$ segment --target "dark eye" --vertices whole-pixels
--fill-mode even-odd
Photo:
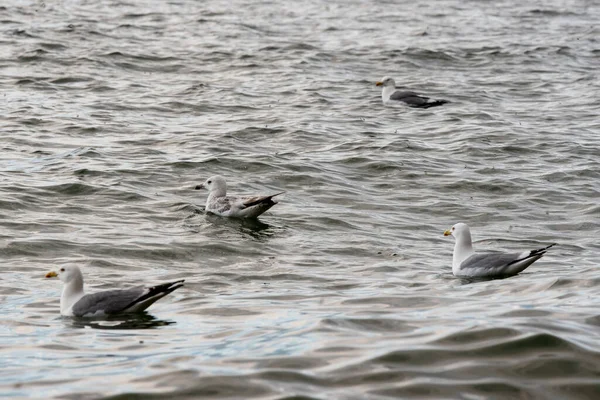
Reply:
[[[452,227],[452,231],[456,230],[455,229],[455,227]]]
[[[66,269],[62,268],[61,267],[60,272],[64,272],[65,270]]]
[[[210,180],[206,183],[211,184],[213,182]]]

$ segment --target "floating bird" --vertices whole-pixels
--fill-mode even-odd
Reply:
[[[428,108],[440,106],[449,102],[446,100],[432,100],[428,97],[425,97],[411,91],[396,91],[395,83],[394,79],[387,77],[383,77],[381,81],[376,82],[376,86],[383,86],[382,91],[382,100],[384,104],[391,104],[399,102],[402,102],[411,107],[416,108]]]
[[[140,312],[146,309],[156,301],[183,286],[184,279],[147,288],[141,286],[128,289],[122,289],[103,291],[92,294],[84,294],[83,276],[79,268],[75,266],[65,266],[56,271],[47,272],[46,278],[58,277],[64,284],[60,302],[61,314],[65,316],[86,317],[93,317]]]
[[[455,276],[468,277],[504,277],[518,274],[543,256],[549,248],[555,245],[555,243],[543,248],[519,253],[488,253],[474,254],[472,246],[472,241],[469,227],[463,223],[458,223],[450,229],[445,231],[444,236],[451,235],[455,237],[455,245],[453,255],[453,264],[452,271]]]
[[[220,176],[212,176],[203,183],[195,187],[196,190],[204,188],[208,188],[209,192],[206,204],[206,211],[223,217],[244,218],[255,218],[264,213],[278,202],[272,198],[286,192],[282,192],[266,196],[236,197],[226,195],[227,189],[227,185],[225,179]]]

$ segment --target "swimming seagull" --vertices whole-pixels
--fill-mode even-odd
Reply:
[[[395,83],[394,79],[387,77],[383,77],[381,81],[376,82],[376,86],[383,86],[382,91],[382,100],[384,104],[392,104],[395,102],[402,102],[411,107],[416,108],[428,108],[440,106],[449,102],[446,100],[432,100],[428,97],[425,97],[411,91],[396,91]]]
[[[46,278],[58,277],[64,284],[60,302],[61,314],[65,316],[86,317],[94,317],[124,313],[142,312],[156,301],[183,286],[184,280],[171,282],[147,288],[141,286],[128,289],[122,289],[103,291],[92,294],[84,294],[82,273],[77,266],[65,266],[56,271],[47,272]]]
[[[501,253],[492,253],[474,254],[472,244],[470,229],[465,223],[458,223],[450,229],[444,232],[444,236],[452,235],[456,239],[453,255],[453,264],[452,271],[455,276],[468,277],[499,277],[515,275],[526,269],[530,265],[543,256],[549,248],[555,245],[555,243],[540,249],[511,254]]]
[[[282,192],[267,196],[235,197],[226,195],[227,187],[225,179],[220,176],[212,176],[203,183],[195,187],[196,190],[204,188],[208,188],[209,192],[206,204],[206,211],[220,216],[238,218],[255,218],[262,214],[278,202],[272,198],[286,192]]]

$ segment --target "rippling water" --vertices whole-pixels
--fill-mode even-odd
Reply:
[[[521,398],[600,399],[600,274],[598,267],[600,220],[600,55],[599,2],[549,0],[480,2],[451,0],[436,2],[205,1],[129,2],[120,1],[7,1],[0,6],[0,74],[2,108],[0,138],[0,248],[3,274],[0,283],[0,397],[10,398],[237,398],[254,399]],[[60,282],[43,280],[44,273],[60,264],[82,266],[90,291],[185,278],[187,286],[154,305],[146,315],[98,321],[59,318]],[[465,281],[451,274],[452,241],[441,233],[459,220],[471,224],[476,248],[524,250],[559,242],[555,248],[521,275],[504,280]],[[202,214],[206,194],[192,188],[214,173],[226,176],[232,193],[249,194],[287,190],[280,203],[254,224],[229,221]],[[386,74],[396,78],[397,83],[452,103],[429,111],[384,107],[374,82]]]

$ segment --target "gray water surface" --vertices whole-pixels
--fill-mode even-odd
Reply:
[[[600,399],[600,273],[598,266],[600,219],[600,27],[600,3],[592,1],[468,1],[364,2],[187,0],[164,2],[6,0],[0,7],[0,82],[2,107],[0,137],[0,398],[126,399],[388,399],[392,398],[521,399]],[[61,265],[81,266],[89,292],[186,278],[186,286],[152,306],[145,315],[97,321],[59,317],[60,282],[42,278],[46,272]],[[471,225],[476,249],[523,251],[558,243],[545,257],[514,278],[469,282],[451,274],[453,239],[441,236],[444,230],[461,221]],[[233,194],[263,194],[286,190],[279,203],[256,222],[231,221],[202,213],[207,193],[192,189],[215,173],[226,177]],[[375,80],[391,75],[399,85],[452,103],[427,110],[383,106]]]

